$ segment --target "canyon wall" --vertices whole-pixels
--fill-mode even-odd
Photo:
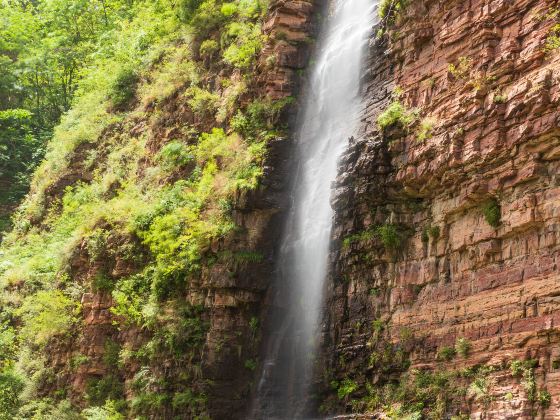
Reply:
[[[385,19],[386,33],[371,41],[370,59],[364,70],[363,91],[365,99],[361,133],[352,139],[341,163],[333,203],[336,213],[332,264],[323,334],[322,373],[324,412],[378,412],[392,408],[394,414],[422,413],[430,418],[490,418],[495,419],[560,418],[560,398],[560,178],[560,56],[550,40],[558,15],[558,2],[544,0],[440,1],[424,0],[404,6],[392,24],[390,15]]]
[[[318,26],[314,0],[273,0],[265,11],[261,2],[205,2],[192,17],[193,34],[166,45],[160,56],[127,81],[130,94],[118,107],[103,97],[99,112],[92,106],[58,131],[70,139],[77,126],[81,136],[58,155],[51,152],[37,174],[29,196],[16,216],[14,230],[2,248],[3,317],[22,338],[0,362],[19,370],[10,409],[28,418],[48,415],[79,418],[90,409],[111,413],[117,418],[245,418],[259,357],[263,314],[268,312],[267,290],[272,281],[277,243],[286,206],[292,146],[289,127],[293,127],[298,106],[297,99]],[[158,251],[144,233],[167,216],[167,221],[160,225]],[[225,45],[246,62],[228,62],[219,52]],[[87,128],[100,126],[108,115],[107,125],[91,136]],[[147,217],[136,215],[145,204]],[[197,152],[205,156],[196,162]]]
[[[162,354],[155,369],[172,370],[194,378],[189,380],[192,393],[202,395],[203,414],[215,419],[243,418],[248,408],[256,363],[259,357],[261,314],[267,312],[266,293],[272,281],[276,247],[275,238],[279,237],[283,212],[286,208],[292,139],[288,135],[269,139],[262,181],[257,190],[238,194],[233,205],[233,220],[237,226],[237,233],[212,242],[209,248],[212,255],[226,253],[230,255],[255,253],[258,257],[241,261],[216,261],[210,258],[204,262],[199,278],[191,280],[184,294],[185,302],[201,309],[199,313],[185,315],[203,319],[205,325],[204,336],[199,344],[188,345],[186,358]],[[315,3],[307,0],[279,0],[271,3],[262,29],[268,40],[259,55],[254,89],[241,100],[248,102],[260,97],[278,101],[297,94],[312,47],[311,38],[316,32]],[[139,350],[154,335],[135,328],[122,327],[120,319],[110,312],[115,303],[110,294],[91,292],[82,297],[84,325],[79,342],[65,351],[57,350],[57,370],[64,370],[72,354],[82,354],[88,357],[88,362],[80,365],[75,375],[59,378],[60,386],[72,382],[72,397],[79,402],[91,379],[103,377],[114,367],[107,364],[107,343],[112,342],[130,350]],[[154,151],[176,134],[190,112],[177,93],[162,109],[165,119],[136,123],[136,134],[151,133]],[[88,284],[95,276],[95,269],[79,275],[93,265],[86,251],[73,262],[73,276]],[[135,398],[134,383],[140,366],[137,362],[125,366],[119,373],[129,398]],[[297,102],[283,110],[275,124],[280,127],[292,126],[297,112]],[[118,278],[135,272],[134,267],[128,267],[116,256],[109,271]],[[170,418],[178,413],[165,401],[159,411],[153,412],[150,418]],[[186,317],[171,304],[168,309],[169,317]],[[197,410],[183,411],[180,418],[195,418]],[[134,242],[136,238],[123,238],[122,243]],[[108,248],[118,248],[118,244],[109,244]]]

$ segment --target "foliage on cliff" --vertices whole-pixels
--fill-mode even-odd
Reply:
[[[34,4],[7,2],[2,6],[10,10],[8,25],[19,25],[19,19],[39,28],[28,34],[43,55],[34,50],[18,49],[16,59],[5,63],[10,68],[21,68],[29,57],[37,57],[37,72],[22,77],[24,91],[19,102],[32,110],[0,113],[0,121],[48,118],[51,123],[68,108],[48,143],[45,159],[35,173],[30,191],[13,220],[13,229],[3,242],[0,258],[1,311],[0,406],[8,417],[120,418],[129,415],[145,418],[155,415],[205,417],[206,385],[200,381],[200,356],[207,326],[202,305],[184,298],[189,286],[200,277],[201,270],[224,257],[211,244],[240,233],[232,216],[238,198],[259,187],[268,140],[277,135],[277,117],[290,100],[276,101],[255,97],[256,57],[264,42],[260,24],[267,6],[260,0],[175,0],[78,1],[51,0]],[[135,327],[147,339],[138,347],[125,347],[105,341],[104,362],[108,374],[88,380],[84,396],[76,395],[60,377],[69,377],[89,363],[87,355],[77,353],[70,343],[79,343],[83,333],[83,296],[88,293],[112,295],[116,332]],[[19,149],[25,162],[39,147],[23,125],[11,129],[30,145]],[[69,361],[64,367],[54,366],[48,353],[69,351]],[[34,85],[33,76],[40,75],[53,83]],[[124,384],[124,372],[135,372],[133,380]],[[10,89],[20,82],[1,80]],[[173,370],[164,366],[163,360],[173,363]]]

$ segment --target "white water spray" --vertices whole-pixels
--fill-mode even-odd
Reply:
[[[322,309],[333,213],[330,205],[331,185],[337,174],[337,161],[347,144],[349,137],[355,134],[359,117],[361,113],[360,80],[362,57],[374,19],[376,0],[333,0],[320,44],[307,95],[300,117],[301,125],[298,131],[297,160],[292,206],[282,244],[279,258],[277,291],[287,295],[282,299],[288,306],[273,326],[275,331],[271,339],[252,413],[252,418],[296,418],[309,415],[310,385],[319,333],[319,323]]]

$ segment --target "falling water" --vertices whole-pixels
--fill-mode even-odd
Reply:
[[[313,362],[319,334],[319,322],[323,301],[324,282],[326,277],[333,211],[330,205],[331,184],[337,176],[337,160],[343,151],[348,139],[356,131],[361,102],[359,92],[362,55],[373,23],[376,0],[333,0],[330,5],[328,18],[324,28],[310,82],[309,91],[303,108],[298,132],[297,161],[291,211],[288,218],[279,256],[277,289],[285,308],[273,321],[271,327],[274,331],[269,343],[251,417],[257,419],[288,419],[309,416],[313,405],[310,401],[310,384],[313,372]]]

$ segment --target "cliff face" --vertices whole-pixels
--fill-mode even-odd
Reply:
[[[237,194],[232,204],[232,219],[236,226],[236,233],[212,241],[208,246],[207,254],[199,275],[190,281],[181,299],[198,309],[198,313],[185,314],[178,311],[174,303],[168,304],[167,316],[187,322],[196,319],[202,320],[204,327],[198,343],[187,343],[183,350],[187,355],[169,355],[158,358],[154,370],[164,372],[162,376],[187,376],[191,395],[188,409],[176,407],[174,401],[163,401],[156,407],[138,408],[153,418],[168,418],[178,415],[188,418],[242,418],[248,407],[255,366],[259,356],[261,313],[266,311],[266,291],[271,282],[276,244],[274,239],[278,237],[283,211],[286,207],[287,172],[290,160],[291,140],[289,136],[277,136],[268,140],[261,183],[256,190]],[[254,89],[242,99],[247,102],[260,98],[272,101],[281,101],[297,93],[303,70],[307,64],[311,46],[309,42],[315,31],[313,2],[297,0],[271,2],[262,29],[268,40],[259,54]],[[82,394],[87,392],[89,380],[107,375],[112,368],[107,362],[107,342],[133,352],[141,349],[158,333],[122,325],[122,320],[111,312],[116,302],[108,293],[86,293],[82,298],[82,315],[85,322],[79,342],[63,352],[57,350],[57,369],[63,371],[74,353],[87,355],[88,361],[80,365],[75,374],[60,380],[61,387],[72,382],[72,398],[78,402],[82,401]],[[153,133],[152,142],[162,144],[174,137],[190,111],[176,93],[160,111],[166,117],[151,126],[142,122],[136,125],[137,135]],[[138,397],[134,384],[140,371],[138,361],[126,364],[119,372],[129,399]],[[124,277],[137,271],[117,256],[113,261],[109,257],[110,271],[117,277]],[[291,125],[295,114],[296,105],[282,110],[273,124],[283,128]],[[74,277],[80,277],[79,272],[93,264],[86,250],[73,261]],[[90,270],[82,276],[87,285],[95,276],[95,270]],[[137,238],[114,238],[114,242],[133,243]],[[113,242],[107,249],[117,249],[119,244]],[[213,122],[206,122],[208,131]]]
[[[294,101],[310,51],[315,30],[314,2],[303,0],[271,1],[266,11],[260,2],[205,2],[194,15],[187,39],[174,40],[133,82],[132,93],[119,106],[103,101],[98,109],[90,109],[59,129],[63,141],[81,130],[74,144],[55,145],[37,174],[31,192],[17,216],[15,229],[5,243],[1,273],[4,291],[2,316],[19,335],[18,348],[1,360],[3,366],[17,365],[17,390],[5,409],[29,419],[33,415],[62,415],[71,418],[88,406],[123,419],[115,410],[128,418],[244,418],[259,353],[261,313],[266,312],[265,297],[272,275],[276,242],[286,198],[291,139],[287,133],[297,107]],[[99,130],[89,137],[82,121]]]
[[[449,414],[485,418],[558,418],[560,397],[559,272],[560,247],[559,222],[560,189],[558,179],[560,164],[559,100],[560,56],[550,45],[551,29],[558,15],[558,2],[533,0],[497,1],[422,1],[407,5],[380,41],[372,41],[371,56],[364,72],[365,104],[360,135],[352,141],[341,163],[333,202],[336,214],[332,259],[334,266],[325,318],[324,361],[325,410],[376,411],[386,404],[403,413],[423,412],[437,419]]]

